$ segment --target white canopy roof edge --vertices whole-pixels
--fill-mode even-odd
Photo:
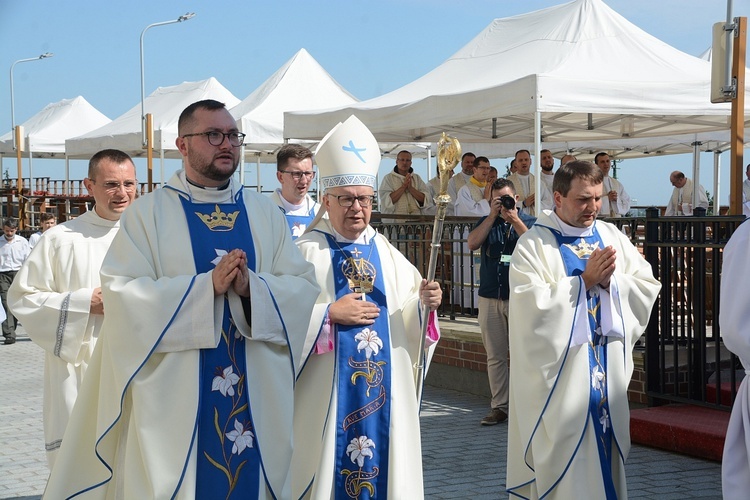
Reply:
[[[205,99],[212,99],[225,103],[229,110],[241,101],[215,79],[211,78],[195,82],[184,82],[178,85],[158,88],[145,99],[145,112],[153,114],[154,142],[154,150],[170,157],[179,157],[175,143],[179,116],[186,107],[194,102]],[[141,122],[141,108],[139,102],[131,109],[108,124],[90,132],[65,141],[67,155],[74,157],[87,157],[105,148],[113,148],[122,150],[133,156],[144,156],[146,152],[142,147]]]
[[[55,156],[63,156],[65,152],[65,140],[91,131],[107,124],[112,121],[100,112],[81,96],[70,99],[66,99],[49,104],[22,124],[24,130],[25,144],[24,157],[31,151],[36,157]],[[0,154],[14,154],[12,131],[0,137]]]
[[[413,82],[382,96],[341,108],[318,111],[286,112],[284,136],[304,139],[319,139],[336,123],[355,113],[381,141],[433,141],[446,130],[467,145],[509,143],[531,145],[535,143],[535,129],[539,130],[543,149],[549,143],[575,143],[597,149],[602,142],[702,133],[729,129],[730,105],[710,103],[710,63],[669,46],[630,23],[599,0],[576,0],[568,3],[522,15],[495,20],[468,44],[435,69]]]

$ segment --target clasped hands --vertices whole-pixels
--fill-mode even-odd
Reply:
[[[250,297],[249,284],[249,273],[246,254],[243,250],[235,249],[223,256],[212,272],[212,279],[215,296],[223,295],[231,288],[236,294],[242,297]]]
[[[616,251],[612,246],[608,246],[602,249],[597,248],[593,251],[588,260],[584,271],[581,276],[584,281],[587,290],[598,284],[605,289],[609,288],[611,278],[615,270]]]

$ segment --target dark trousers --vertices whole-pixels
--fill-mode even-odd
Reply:
[[[5,338],[15,340],[16,336],[15,327],[16,329],[16,319],[12,314],[7,305],[7,293],[18,271],[4,271],[0,273],[0,297],[2,302],[2,306],[6,313],[7,319],[2,324],[2,333]]]

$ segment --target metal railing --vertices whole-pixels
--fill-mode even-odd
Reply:
[[[745,219],[741,216],[727,216],[659,217],[660,210],[655,208],[647,211],[646,217],[626,217],[606,220],[618,226],[651,264],[655,275],[662,284],[662,290],[653,311],[640,349],[645,349],[647,394],[654,405],[669,402],[687,402],[728,409],[735,399],[740,361],[722,345],[718,323],[720,275],[723,248],[736,227]],[[475,317],[477,313],[479,278],[479,253],[468,251],[467,238],[479,218],[446,217],[442,242],[435,275],[443,289],[443,302],[438,313],[445,318]],[[384,234],[425,276],[433,227],[433,217],[372,214],[372,226]]]
[[[737,372],[741,367],[739,360],[723,346],[718,322],[723,248],[744,217],[740,216],[682,217],[660,217],[657,210],[647,213],[644,252],[663,288],[653,310],[646,334],[646,393],[654,405],[669,402],[685,402],[729,409],[735,398],[738,381]]]

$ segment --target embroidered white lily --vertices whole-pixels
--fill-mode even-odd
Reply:
[[[599,419],[599,421],[602,426],[602,431],[604,434],[609,426],[609,418],[607,410],[603,407],[602,412],[602,413]]]
[[[365,328],[355,335],[355,340],[359,341],[356,349],[359,351],[365,350],[366,358],[369,359],[373,354],[377,355],[379,351],[384,346],[376,331]]]
[[[591,379],[592,388],[602,392],[605,378],[605,373],[600,370],[599,366],[597,366],[592,370]]]
[[[212,391],[220,391],[223,396],[229,395],[231,398],[235,393],[233,386],[239,382],[240,377],[233,372],[233,367],[230,365],[224,369],[222,375],[215,376],[212,382]]]
[[[221,249],[215,249],[215,250],[217,257],[210,262],[215,266],[219,263],[223,256],[227,255],[229,253],[225,250]]]
[[[358,467],[363,467],[364,461],[366,457],[373,458],[373,452],[370,448],[375,446],[374,442],[366,436],[361,436],[352,439],[350,443],[347,447],[346,451],[353,463],[357,463]]]
[[[254,435],[249,429],[245,430],[243,424],[239,422],[236,418],[234,425],[235,429],[227,433],[226,436],[230,441],[234,442],[232,449],[232,453],[238,455],[243,452],[247,448],[252,448]]]

